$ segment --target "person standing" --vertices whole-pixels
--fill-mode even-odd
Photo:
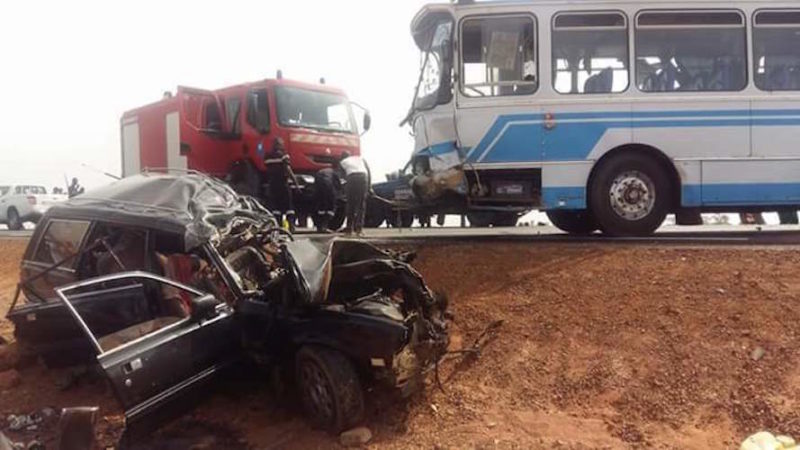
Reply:
[[[295,209],[294,209],[292,192],[290,184],[290,179],[297,185],[296,179],[290,165],[290,156],[286,153],[283,138],[275,138],[272,149],[265,157],[266,175],[271,197],[271,202],[270,206],[279,224],[283,224],[284,216],[289,225],[289,231],[294,232]]]
[[[319,171],[315,174],[315,197],[317,208],[316,227],[318,232],[323,233],[327,233],[331,232],[330,223],[335,214],[337,194],[341,186],[341,181],[339,176],[335,170],[331,168],[327,168]]]
[[[340,172],[344,174],[346,183],[347,211],[347,225],[344,232],[348,235],[354,233],[361,235],[363,228],[367,196],[370,191],[371,178],[369,168],[365,160],[358,156],[351,156],[348,152],[344,152],[339,163]]]
[[[84,188],[80,185],[77,178],[73,178],[70,185],[68,187],[68,198],[72,198],[82,194],[85,192]]]

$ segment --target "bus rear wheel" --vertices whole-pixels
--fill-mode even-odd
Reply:
[[[650,236],[664,221],[669,209],[671,196],[669,179],[657,161],[643,154],[634,153],[617,155],[600,166],[591,183],[589,204],[599,227],[605,234],[615,236]]]
[[[587,235],[592,233],[598,229],[598,225],[590,213],[585,210],[554,210],[546,212],[548,218],[554,226],[563,231],[570,234],[581,235]]]

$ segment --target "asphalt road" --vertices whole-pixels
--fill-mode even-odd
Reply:
[[[800,245],[800,226],[735,226],[731,225],[684,227],[670,225],[663,227],[653,236],[641,238],[610,238],[597,234],[589,236],[569,236],[553,227],[473,228],[450,227],[446,228],[372,229],[366,231],[364,237],[370,241],[383,242],[415,242],[458,241],[473,240],[477,242],[486,241],[576,242],[611,243],[664,243],[709,244]],[[33,230],[12,231],[0,230],[0,238],[14,238],[25,239],[31,236]],[[324,236],[315,233],[300,231],[296,235],[315,238]]]

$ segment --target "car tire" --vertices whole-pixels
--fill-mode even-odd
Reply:
[[[23,229],[23,223],[16,209],[14,208],[10,208],[7,213],[7,225],[9,230],[16,231]]]
[[[588,235],[599,229],[596,222],[589,211],[585,210],[552,210],[545,213],[555,227],[567,233],[575,235]]]
[[[634,153],[617,155],[600,166],[591,183],[589,201],[591,210],[600,228],[605,234],[613,236],[645,236],[650,235],[663,224],[669,209],[672,197],[669,180],[665,172],[656,160],[643,154]]]
[[[322,347],[307,346],[300,349],[296,357],[296,378],[302,404],[308,420],[315,427],[334,433],[339,433],[356,425],[362,420],[364,411],[364,395],[359,378],[351,361],[340,352]]]

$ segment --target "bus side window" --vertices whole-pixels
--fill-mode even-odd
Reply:
[[[467,97],[486,97],[516,95],[527,95],[536,92],[538,85],[538,69],[536,59],[536,39],[534,19],[529,16],[517,16],[468,19],[462,24],[462,92]]]
[[[262,134],[268,134],[270,129],[270,116],[267,90],[263,89],[253,90],[248,93],[247,108],[247,123]]]
[[[760,90],[769,91],[800,90],[800,10],[758,11],[754,18],[753,44],[755,84]]]
[[[684,11],[643,11],[638,15],[635,34],[636,50],[637,87],[643,92],[700,91],[739,91],[747,86],[747,70],[746,29],[744,16],[737,10],[711,11]]]
[[[593,12],[591,13],[561,13],[555,16],[553,23],[552,42],[553,66],[553,86],[556,91],[563,94],[619,93],[625,91],[629,84],[628,61],[628,42],[627,19],[624,14],[616,12]]]

